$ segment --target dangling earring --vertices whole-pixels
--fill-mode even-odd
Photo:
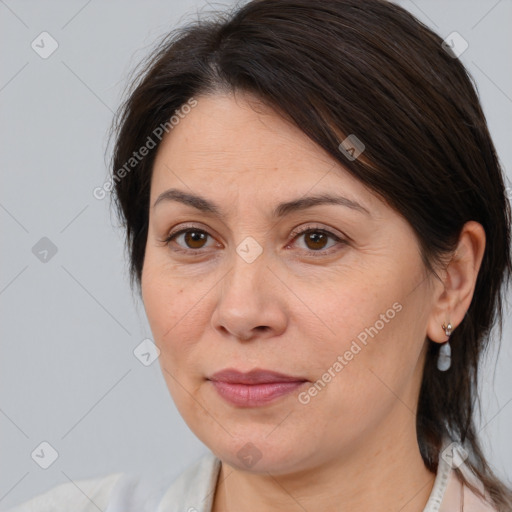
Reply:
[[[439,352],[438,358],[437,365],[438,370],[442,371],[446,371],[450,368],[451,364],[451,347],[449,342],[449,338],[452,332],[452,326],[449,322],[447,327],[444,323],[442,327],[445,331],[445,333],[448,338],[448,340],[441,345]]]

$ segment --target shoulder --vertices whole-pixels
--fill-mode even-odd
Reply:
[[[7,512],[69,512],[73,511],[86,512],[95,512],[106,509],[112,492],[117,483],[123,479],[124,473],[112,473],[103,476],[63,483],[35,496],[28,500],[8,510]]]
[[[453,490],[452,494],[457,493],[458,497],[457,503],[463,507],[464,512],[498,512],[494,505],[492,503],[489,496],[483,489],[481,482],[473,478],[472,484],[477,487],[483,496],[480,493],[476,492],[462,482],[461,478],[453,472],[452,480],[453,484],[449,490]]]
[[[210,512],[212,506],[217,480],[220,472],[221,462],[212,452],[208,452],[191,464],[179,475],[167,489],[162,498],[160,505],[159,511],[179,511]]]
[[[6,511],[7,512],[99,512],[152,512],[163,510],[194,510],[193,503],[197,512],[209,511],[217,477],[220,467],[220,461],[212,453],[208,453],[190,465],[176,478],[170,479],[169,474],[146,476],[130,473],[112,473],[104,476],[67,482],[56,486]]]
[[[439,512],[448,512],[452,510],[464,510],[464,512],[498,512],[485,490],[481,481],[463,465],[455,469],[451,467],[448,472],[447,484],[444,498]],[[465,483],[469,482],[476,490],[474,490]],[[464,482],[461,476],[462,474],[467,482]]]
[[[446,438],[439,453],[439,463],[431,495],[423,512],[452,512],[462,510],[466,512],[498,512],[485,489],[483,484],[466,463],[468,453],[461,445]]]

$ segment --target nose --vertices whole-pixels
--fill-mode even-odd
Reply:
[[[287,313],[286,288],[269,267],[263,252],[255,261],[249,263],[238,255],[234,256],[234,264],[219,284],[217,302],[211,320],[213,328],[219,332],[224,337],[230,337],[243,341],[247,341],[257,338],[269,338],[280,335],[286,328],[288,317]]]

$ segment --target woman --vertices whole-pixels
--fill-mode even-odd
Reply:
[[[492,472],[482,452],[473,417],[479,361],[493,325],[501,323],[504,286],[510,274],[510,212],[501,171],[478,99],[465,69],[449,46],[402,8],[382,0],[255,0],[221,19],[199,22],[167,37],[145,65],[117,119],[112,181],[117,208],[125,224],[132,282],[139,287],[169,391],[188,426],[211,451],[170,485],[152,488],[118,474],[82,482],[81,496],[67,484],[45,495],[55,510],[70,510],[72,491],[83,500],[83,509],[229,512],[286,510],[442,512],[512,511],[512,493]]]

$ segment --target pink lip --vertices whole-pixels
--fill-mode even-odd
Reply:
[[[216,373],[209,378],[219,394],[225,399],[234,405],[252,407],[263,405],[290,393],[308,381],[301,377],[290,376],[267,370],[255,369],[245,373],[240,372],[234,369],[227,369]]]

